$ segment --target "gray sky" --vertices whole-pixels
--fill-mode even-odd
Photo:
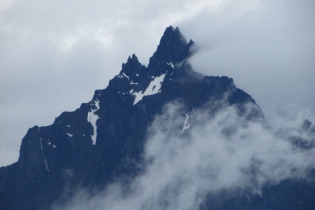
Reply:
[[[315,31],[314,16],[315,2],[311,0],[294,1],[248,0],[200,0],[148,1],[136,0],[132,1],[122,0],[118,1],[96,0],[91,1],[33,0],[1,0],[0,5],[0,125],[0,166],[7,165],[17,161],[21,140],[29,128],[35,125],[43,126],[50,125],[62,111],[71,111],[79,107],[80,103],[89,101],[92,97],[95,89],[104,89],[110,79],[120,71],[122,62],[125,62],[128,56],[135,53],[143,64],[147,64],[150,57],[153,53],[165,28],[170,25],[179,26],[186,38],[192,39],[201,47],[200,52],[190,60],[195,70],[207,75],[225,75],[233,78],[237,86],[252,95],[270,120],[277,112],[291,119],[307,117],[315,123]]]

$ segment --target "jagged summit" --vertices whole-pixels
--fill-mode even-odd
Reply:
[[[127,62],[122,64],[122,69],[118,75],[109,83],[109,88],[118,93],[124,95],[128,94],[134,96],[134,105],[141,101],[144,96],[153,95],[160,92],[164,81],[165,80],[179,79],[186,76],[193,71],[187,59],[191,54],[190,48],[194,43],[192,40],[188,43],[181,33],[178,27],[174,28],[170,25],[165,31],[161,39],[156,51],[150,59],[148,67],[141,64],[138,60],[137,56],[134,54],[128,57]]]
[[[140,66],[141,68],[141,64],[138,60],[137,56],[134,54],[133,53],[131,57],[129,56],[127,60],[127,62],[122,64],[122,70],[128,71],[129,70],[125,68],[129,68],[130,71],[130,68],[135,67],[133,68],[138,68]]]
[[[170,27],[167,27],[161,39],[156,51],[150,59],[149,66],[153,66],[158,64],[159,62],[163,61],[174,64],[182,61],[187,58],[190,54],[189,48],[195,43],[191,40],[190,40],[189,44],[181,33],[178,27],[174,28],[173,26],[168,26]]]
[[[195,44],[191,39],[188,44],[184,37],[181,33],[178,27],[174,28],[173,26],[168,26],[164,32],[156,51],[150,59],[147,69],[151,70],[158,66],[162,64],[160,63],[165,63],[174,67],[174,65],[180,62],[183,62],[192,55],[191,47]],[[126,63],[122,64],[122,71],[119,73],[122,74],[123,73],[129,76],[133,74],[143,73],[139,71],[142,67],[134,53],[131,57],[129,56]],[[133,72],[130,71],[132,68]]]

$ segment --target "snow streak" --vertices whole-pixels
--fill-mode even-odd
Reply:
[[[97,127],[96,123],[99,118],[98,115],[95,114],[96,111],[100,109],[99,102],[99,101],[97,98],[94,102],[96,103],[94,104],[96,108],[97,109],[91,109],[90,113],[89,111],[87,117],[87,121],[90,122],[93,127],[93,135],[91,135],[92,143],[94,145],[96,144],[97,132]]]

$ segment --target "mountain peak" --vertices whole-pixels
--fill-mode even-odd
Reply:
[[[148,67],[142,65],[134,54],[128,57],[127,62],[122,64],[122,70],[110,82],[106,89],[96,91],[91,101],[83,104],[73,112],[63,112],[50,126],[31,128],[22,141],[19,160],[14,165],[0,169],[0,209],[33,209],[46,209],[62,195],[74,193],[80,186],[93,190],[102,188],[110,184],[116,177],[136,175],[143,169],[140,167],[149,130],[156,117],[162,113],[165,105],[174,101],[179,101],[185,106],[182,115],[188,116],[188,112],[201,108],[207,108],[212,112],[216,111],[216,106],[208,106],[209,99],[214,103],[223,100],[229,92],[228,103],[239,108],[241,114],[242,107],[249,103],[257,107],[256,116],[260,117],[260,110],[251,96],[234,86],[232,78],[224,77],[199,76],[193,70],[186,59],[190,56],[193,41],[187,42],[178,29],[171,26],[166,29],[154,54],[150,59]],[[187,128],[188,118],[184,122],[185,130]]]
[[[125,94],[134,96],[134,105],[138,103],[142,98],[141,96],[156,93],[160,92],[161,86],[165,79],[169,80],[182,77],[188,72],[192,72],[192,68],[188,68],[189,63],[185,61],[191,53],[189,49],[194,43],[192,40],[188,43],[181,33],[178,27],[169,26],[165,31],[161,39],[156,51],[150,59],[148,67],[141,64],[135,54],[128,57],[127,62],[122,64],[122,68],[119,74],[109,83],[110,89],[117,93],[125,95]]]
[[[127,62],[128,63],[135,63],[140,64],[136,55],[134,54],[132,54],[131,58],[129,55]]]
[[[129,75],[133,72],[130,71],[138,70],[142,67],[141,63],[138,60],[137,56],[134,53],[131,57],[129,56],[127,60],[127,62],[122,64],[122,72],[123,72],[128,75]]]
[[[181,33],[178,27],[174,28],[173,26],[170,26],[166,28],[158,46],[156,51],[150,59],[149,66],[153,66],[157,64],[162,61],[166,61],[168,63],[170,62],[174,64],[179,62],[185,59],[190,55],[189,50],[189,49],[192,45],[194,41],[190,40],[189,44]]]

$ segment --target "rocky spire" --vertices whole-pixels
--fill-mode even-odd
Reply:
[[[171,62],[174,64],[179,62],[185,59],[190,55],[189,50],[189,48],[193,45],[193,41],[191,39],[189,43],[188,43],[181,33],[178,27],[175,28],[175,30],[172,26],[168,26],[170,27],[167,27],[161,39],[156,51],[150,59],[149,66],[149,67],[154,66],[160,62],[162,61]]]
[[[135,54],[134,53],[131,57],[129,56],[127,60],[127,63],[123,63],[122,66],[122,71],[128,75],[132,72],[130,71],[136,71],[134,70],[138,71],[142,66]]]

